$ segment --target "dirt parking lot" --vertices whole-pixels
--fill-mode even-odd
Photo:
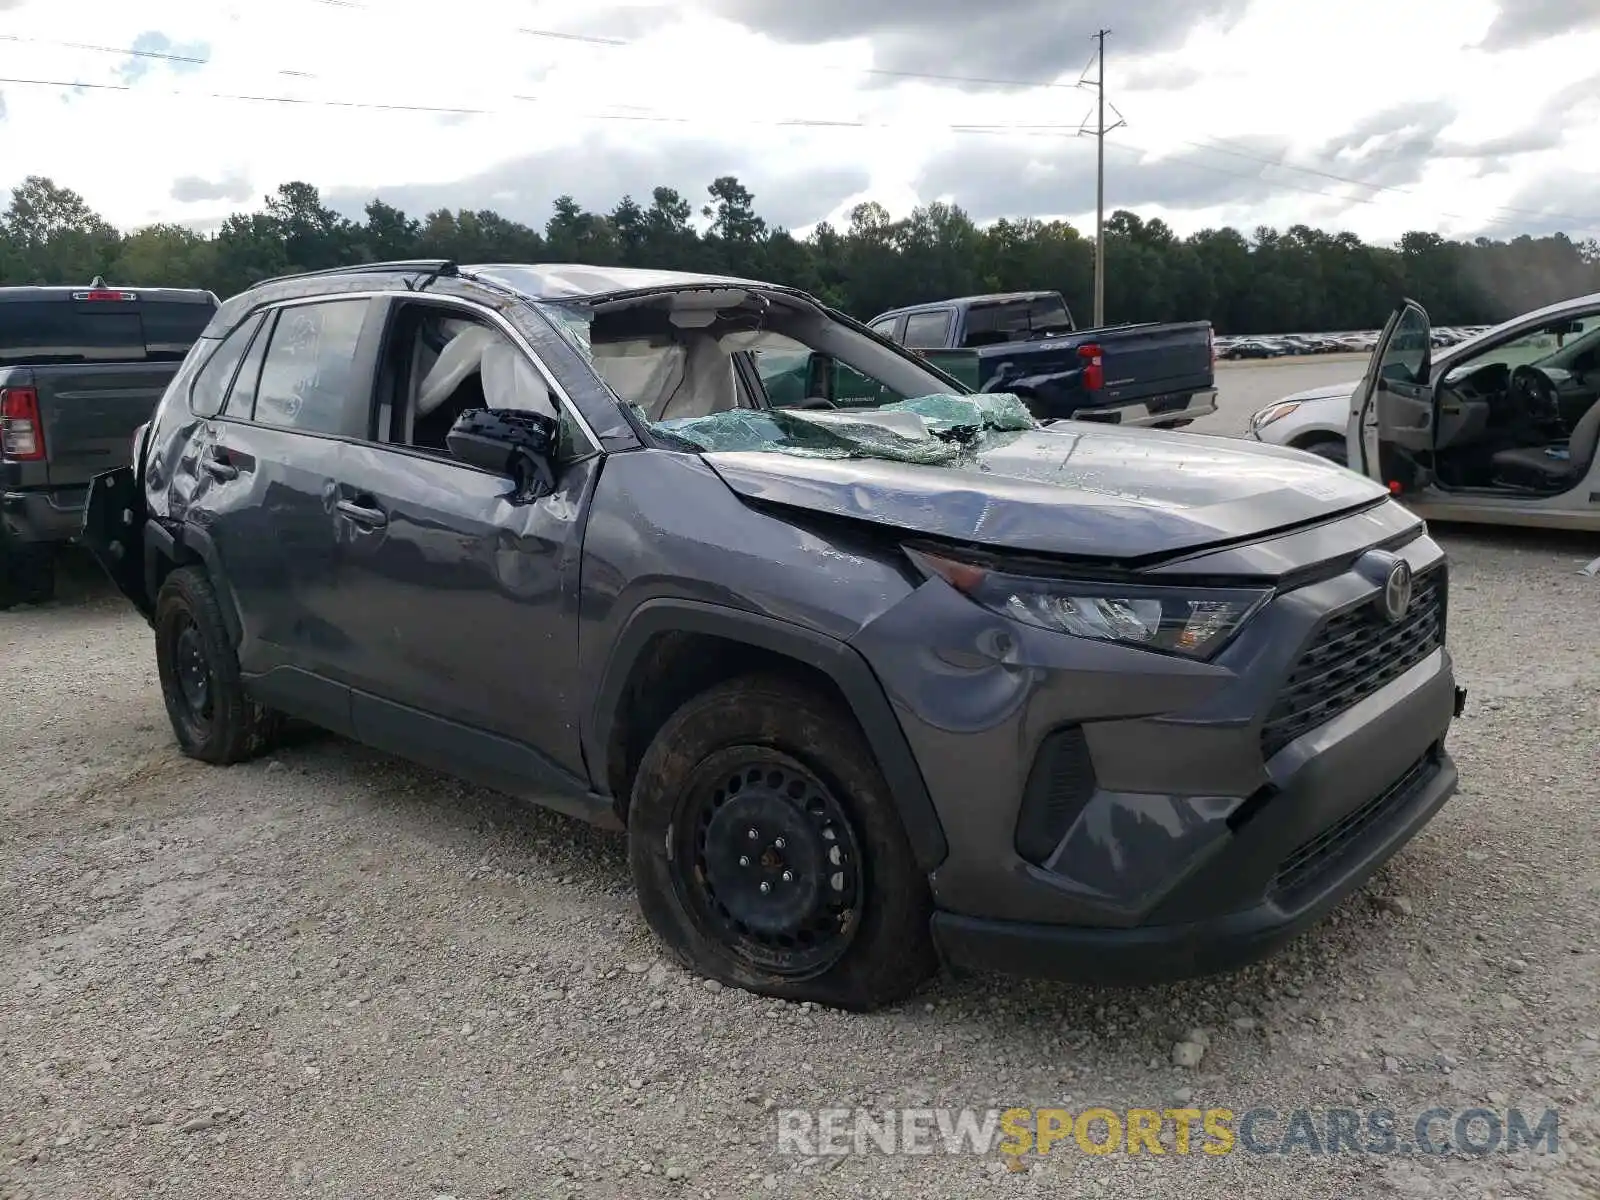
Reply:
[[[1234,977],[1125,993],[984,978],[939,981],[901,1008],[864,1017],[783,1005],[707,985],[660,964],[631,896],[622,841],[327,737],[305,737],[264,762],[215,770],[176,755],[156,685],[149,630],[83,567],[52,607],[0,615],[0,756],[0,1197],[572,1197],[955,1196],[1352,1198],[1373,1196],[1592,1197],[1599,1195],[1600,963],[1595,914],[1600,895],[1600,583],[1578,572],[1600,550],[1585,540],[1441,532],[1454,562],[1451,644],[1472,700],[1451,738],[1465,790],[1366,890],[1277,958]],[[775,1108],[1048,1105],[1211,1108],[1560,1109],[1559,1155],[1086,1155],[1068,1143],[1012,1172],[997,1156],[802,1158],[776,1149]],[[1198,1066],[1174,1066],[1174,1045],[1203,1030]]]

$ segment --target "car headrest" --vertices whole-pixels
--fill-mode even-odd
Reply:
[[[501,337],[495,331],[483,326],[473,325],[463,330],[447,343],[421,383],[416,405],[416,416],[425,416],[435,410],[474,372],[480,369],[484,350]]]

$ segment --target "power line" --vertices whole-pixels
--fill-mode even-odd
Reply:
[[[1237,179],[1265,184],[1273,188],[1280,188],[1351,204],[1379,205],[1383,202],[1374,196],[1353,196],[1276,180],[1263,180],[1259,175],[1248,175],[1188,159],[1179,159],[1175,164],[1182,167],[1205,171]],[[1484,224],[1515,224],[1506,218],[1474,218],[1455,213],[1440,211],[1436,215],[1452,220],[1467,222],[1482,220]],[[1113,140],[1110,144],[1115,149],[1151,157],[1159,154],[1150,148]],[[1569,234],[1582,234],[1600,237],[1600,228],[1575,228],[1564,231]],[[1560,214],[1535,214],[1541,217],[1553,216],[1559,218]]]
[[[0,41],[41,45],[60,48],[179,63],[190,65],[206,65],[210,63],[210,58],[138,49],[110,47],[92,44],[17,35],[0,34]]]
[[[1088,78],[1103,57],[1103,42],[1075,82],[976,76],[825,65],[820,69],[880,77],[976,85],[1104,91]],[[462,116],[494,114],[497,110],[478,107],[391,104],[233,93],[203,93],[207,98],[288,105]],[[1400,195],[1417,196],[1413,189],[1372,182],[1247,151],[1220,139],[1174,139],[1179,144],[1348,185]],[[211,64],[209,57],[16,35],[0,34],[0,40],[199,66]],[[1068,126],[991,123],[945,126],[950,132],[1034,136],[1070,132]],[[616,48],[632,47],[638,43],[628,39],[541,28],[518,27],[517,33],[538,38]],[[770,122],[775,127],[894,128],[893,123],[795,118]],[[1540,219],[1600,225],[1600,219],[1496,204],[1490,211]],[[357,0],[313,0],[325,6],[371,12],[371,6]],[[586,114],[584,119],[641,121],[651,119],[642,115]],[[78,82],[56,85],[95,90],[132,90],[118,85]],[[277,75],[315,80],[314,73],[278,68]],[[1310,189],[1309,194],[1363,203],[1359,198]],[[1484,218],[1486,224],[1512,226],[1519,223],[1508,218]],[[1103,129],[1108,133],[1127,121],[1112,104],[1118,122]],[[543,102],[540,98],[520,95],[512,98],[520,102]],[[49,81],[5,80],[11,83],[49,85]],[[688,123],[684,118],[660,117],[661,123]],[[1306,189],[1274,181],[1274,185],[1305,193]],[[1082,122],[1073,133],[1095,133]],[[1454,214],[1440,213],[1449,219],[1472,220]],[[1103,186],[1103,165],[1098,175]]]
[[[1279,168],[1298,172],[1352,185],[1400,195],[1417,196],[1417,192],[1413,189],[1392,185],[1380,184],[1259,155],[1238,149],[1225,142],[1212,139],[1199,140],[1173,139],[1184,145],[1225,154]],[[1494,211],[1546,218],[1600,223],[1595,219],[1560,213],[1550,213],[1504,205],[1496,205]]]
[[[721,122],[777,128],[901,129],[937,129],[961,135],[1064,138],[1092,132],[1083,125],[980,123],[935,125],[843,119],[793,117],[774,119],[737,119]],[[243,93],[171,89],[164,94],[246,103],[446,116],[494,115],[505,110],[472,106],[429,105]],[[1215,140],[1174,139],[1180,144],[1375,191],[1414,196],[1416,192],[1261,156]],[[824,67],[853,73],[982,85],[1100,90],[1082,77],[1073,83],[862,68]],[[209,57],[1,34],[0,41],[39,44],[88,52],[208,66]],[[1349,203],[1377,203],[1373,197],[1351,196],[1233,172],[1185,159],[1184,166]],[[82,81],[0,77],[1,84],[129,93],[150,93],[150,87]],[[572,114],[580,120],[692,124],[701,118],[680,117],[645,109]],[[538,29],[518,29],[527,35],[616,47],[636,45],[629,40]],[[1598,225],[1592,218],[1495,205],[1490,211]],[[350,0],[314,0],[332,7],[368,10],[369,6]],[[1505,217],[1482,218],[1484,224],[1514,226],[1519,222]],[[520,103],[550,103],[538,96],[516,95],[510,98]],[[301,78],[317,78],[309,73],[280,68],[277,74]],[[1107,134],[1127,122],[1112,104],[1119,121],[1103,130]],[[1438,215],[1458,221],[1480,220],[1442,211]],[[1100,58],[1096,54],[1084,72],[1085,77]],[[1122,145],[1148,156],[1154,151]],[[1103,165],[1098,176],[1103,186]]]

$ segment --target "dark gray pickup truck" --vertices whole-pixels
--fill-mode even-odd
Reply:
[[[1057,292],[1042,291],[964,297],[894,310],[874,317],[869,327],[980,391],[1013,393],[1023,398],[1036,418],[1093,420],[1125,425],[1177,428],[1216,411],[1214,336],[1209,321],[1130,324],[1078,330],[1063,297]]]
[[[56,547],[78,537],[88,485],[95,475],[129,463],[133,433],[148,420],[167,385],[219,305],[215,294],[200,290],[108,287],[99,278],[87,287],[0,287],[0,609],[49,599],[53,593]]]

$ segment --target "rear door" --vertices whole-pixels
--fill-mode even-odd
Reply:
[[[341,681],[350,671],[355,628],[364,617],[339,589],[336,576],[342,530],[335,507],[343,458],[351,440],[366,436],[378,334],[372,301],[361,297],[290,303],[269,312],[242,353],[221,409],[196,436],[195,491],[189,505],[190,520],[208,535],[241,620],[240,664],[252,693],[265,702],[342,733],[350,733],[348,691]],[[207,386],[203,370],[196,380],[197,392]],[[242,349],[223,345],[216,358]]]
[[[1431,323],[1422,305],[1407,299],[1395,310],[1381,335],[1361,387],[1357,392],[1347,436],[1349,461],[1378,482],[1406,487],[1421,483],[1419,459],[1431,457],[1436,437],[1435,389],[1431,386]]]

